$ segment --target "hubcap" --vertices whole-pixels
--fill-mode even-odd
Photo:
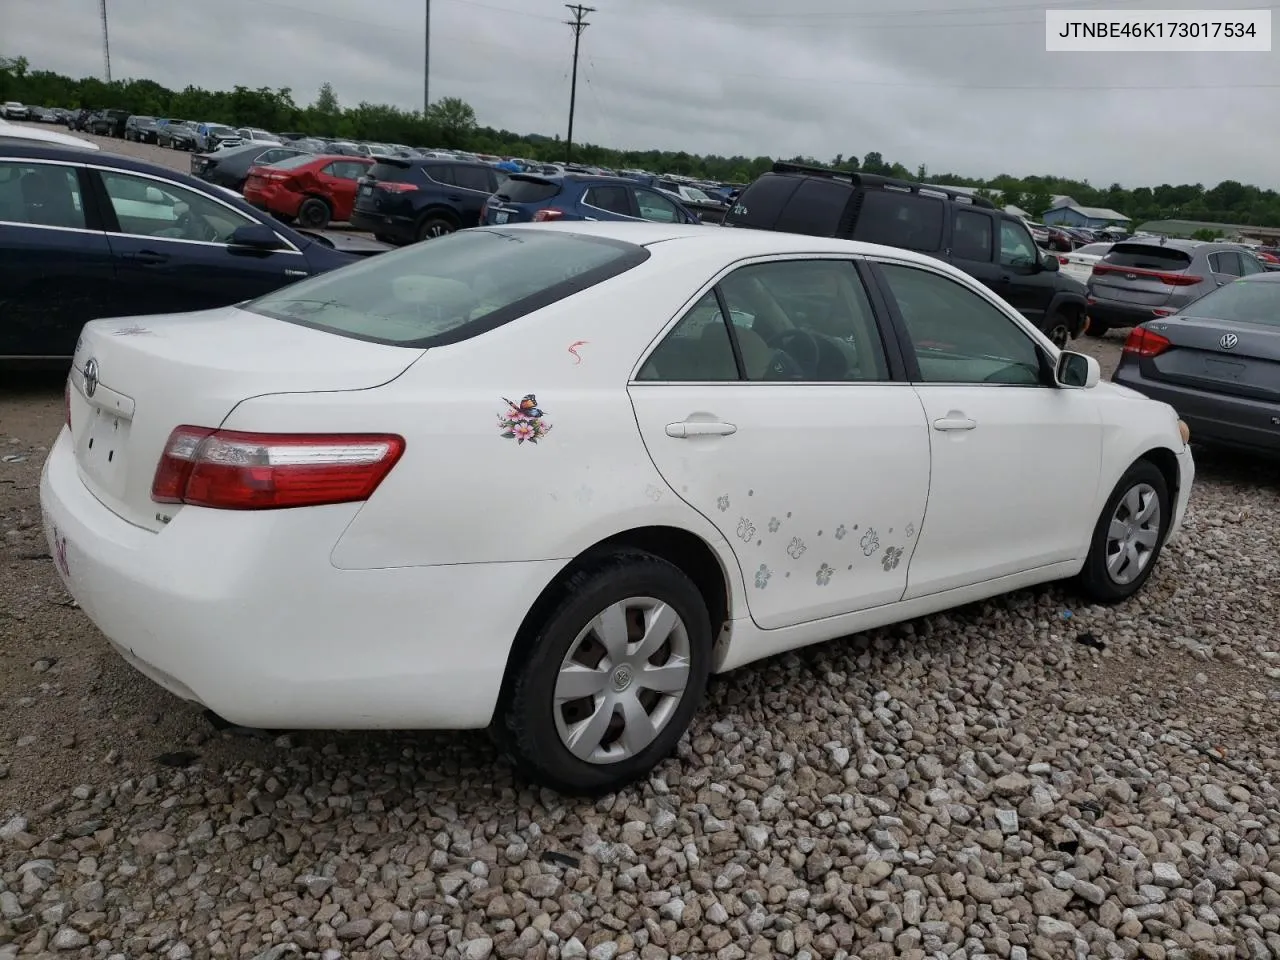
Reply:
[[[1106,555],[1106,568],[1111,579],[1120,586],[1132,583],[1149,565],[1159,541],[1161,525],[1161,510],[1159,498],[1154,488],[1143,482],[1131,488],[1118,503],[1108,527]]]
[[[632,757],[647,748],[674,716],[688,685],[690,670],[690,643],[686,627],[672,606],[651,597],[634,597],[612,604],[589,622],[574,640],[558,672],[553,705],[556,728],[563,744],[577,759],[596,764],[609,764]]]

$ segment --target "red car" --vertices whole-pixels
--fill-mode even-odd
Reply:
[[[330,155],[300,155],[266,166],[250,167],[243,192],[246,201],[286,222],[296,221],[299,226],[312,229],[323,228],[332,221],[349,221],[357,192],[357,180],[366,174],[374,162],[373,158]]]

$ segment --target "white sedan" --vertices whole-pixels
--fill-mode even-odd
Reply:
[[[795,648],[1066,577],[1092,602],[1122,602],[1141,588],[1182,520],[1195,474],[1185,429],[1169,406],[1100,381],[1095,359],[1058,350],[1015,311],[959,270],[901,249],[779,233],[638,223],[565,223],[472,229],[311,278],[240,306],[187,315],[92,321],[84,328],[67,387],[67,418],[44,467],[40,494],[51,552],[70,592],[123,657],[160,685],[239,724],[270,728],[481,728],[489,725],[534,780],[567,791],[600,792],[639,778],[672,752],[702,700],[708,675]]]
[[[1058,255],[1061,272],[1085,284],[1089,282],[1094,265],[1105,256],[1114,244],[1110,242],[1100,242],[1083,245],[1068,253]]]

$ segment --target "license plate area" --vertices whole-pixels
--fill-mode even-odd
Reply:
[[[132,421],[117,411],[91,406],[77,440],[77,460],[84,474],[102,491],[116,497],[123,496],[127,479],[127,453]]]
[[[494,218],[496,224],[506,224],[509,220],[510,215],[508,211],[496,211]]]

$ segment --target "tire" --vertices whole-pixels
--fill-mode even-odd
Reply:
[[[1108,324],[1089,318],[1086,323],[1084,331],[1084,335],[1094,338],[1101,338],[1105,336],[1110,329]]]
[[[324,200],[314,197],[308,197],[300,206],[296,216],[299,226],[308,229],[322,229],[330,223],[331,213],[329,206]]]
[[[606,556],[567,578],[541,623],[532,626],[531,645],[521,661],[513,665],[512,683],[495,719],[497,739],[523,773],[537,783],[567,794],[596,796],[619,789],[645,776],[674,750],[704,698],[712,658],[713,638],[708,609],[694,583],[673,565],[648,553],[630,552]],[[649,657],[614,665],[593,624],[606,610],[627,610],[622,621],[628,628],[622,641],[633,654],[642,652],[630,637],[636,626],[663,608],[676,619]],[[684,686],[674,693],[656,692],[639,679],[660,655],[659,665],[679,678],[682,664]],[[622,710],[642,708],[651,724],[657,718],[657,732],[628,744]],[[590,692],[594,677],[600,689],[556,705],[557,686],[566,663]],[[574,755],[565,740],[586,734],[580,755]],[[587,723],[597,715],[605,725],[594,737]],[[595,760],[582,758],[590,749]]]
[[[418,226],[416,234],[418,242],[432,239],[455,232],[457,228],[453,221],[443,216],[435,215],[428,215]]]
[[[1075,324],[1073,319],[1068,311],[1060,309],[1054,312],[1045,326],[1044,332],[1049,338],[1060,350],[1068,349]]]
[[[1097,603],[1114,604],[1132,597],[1145,585],[1157,563],[1172,516],[1173,507],[1167,482],[1159,469],[1151,461],[1139,460],[1126,471],[1109,497],[1096,525],[1085,564],[1078,578],[1080,588],[1087,598]],[[1113,572],[1108,567],[1109,560],[1116,551],[1125,552],[1124,542],[1137,549],[1126,563]],[[1148,514],[1148,520],[1129,523],[1135,507],[1139,518]],[[1155,506],[1155,516],[1150,516],[1152,502]],[[1113,522],[1121,526],[1112,530]],[[1128,527],[1127,534],[1119,527]]]

